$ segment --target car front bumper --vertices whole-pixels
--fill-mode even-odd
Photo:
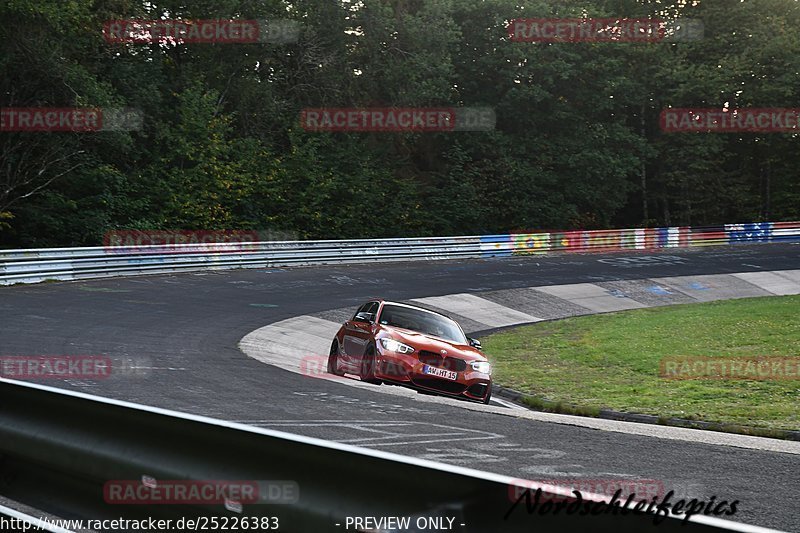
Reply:
[[[401,354],[384,350],[379,350],[376,363],[376,377],[385,381],[389,381],[449,396],[460,397],[483,402],[490,390],[491,378],[489,374],[478,372],[470,368],[462,372],[458,372],[455,380],[435,376],[424,373],[424,367],[429,366],[422,362],[413,354]]]

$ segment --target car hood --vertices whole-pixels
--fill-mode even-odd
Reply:
[[[383,330],[393,338],[411,346],[418,350],[425,350],[440,354],[442,350],[447,350],[447,356],[455,356],[463,359],[467,361],[487,361],[486,357],[473,347],[467,344],[452,343],[438,338],[426,335],[421,333],[389,326],[381,326]]]

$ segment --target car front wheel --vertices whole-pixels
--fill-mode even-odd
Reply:
[[[379,385],[383,382],[375,377],[376,357],[374,347],[369,347],[363,356],[361,368],[360,377],[362,381]]]

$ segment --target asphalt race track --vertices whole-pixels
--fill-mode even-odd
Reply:
[[[402,300],[458,293],[476,293],[521,287],[657,277],[800,269],[800,245],[784,244],[671,250],[645,253],[577,254],[502,259],[261,269],[0,287],[0,356],[43,355],[103,355],[131,359],[145,367],[141,376],[118,375],[96,382],[47,382],[52,385],[104,396],[395,452],[528,479],[606,478],[659,480],[682,496],[741,501],[734,521],[800,532],[800,515],[797,511],[800,451],[779,452],[674,438],[669,439],[572,425],[568,416],[554,422],[515,417],[509,408],[506,415],[463,408],[457,401],[417,401],[418,395],[387,395],[376,390],[311,378],[267,365],[245,356],[236,346],[242,337],[262,326],[288,318],[357,305],[374,296]],[[638,264],[604,260],[647,255],[682,256],[682,264],[654,262]]]

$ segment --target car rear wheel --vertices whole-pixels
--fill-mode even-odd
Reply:
[[[340,371],[338,367],[338,342],[334,340],[331,347],[328,359],[327,366],[328,373],[340,376],[344,375],[344,372]]]
[[[362,361],[360,377],[362,381],[379,385],[383,382],[375,376],[376,359],[374,347],[368,347],[362,359]]]

